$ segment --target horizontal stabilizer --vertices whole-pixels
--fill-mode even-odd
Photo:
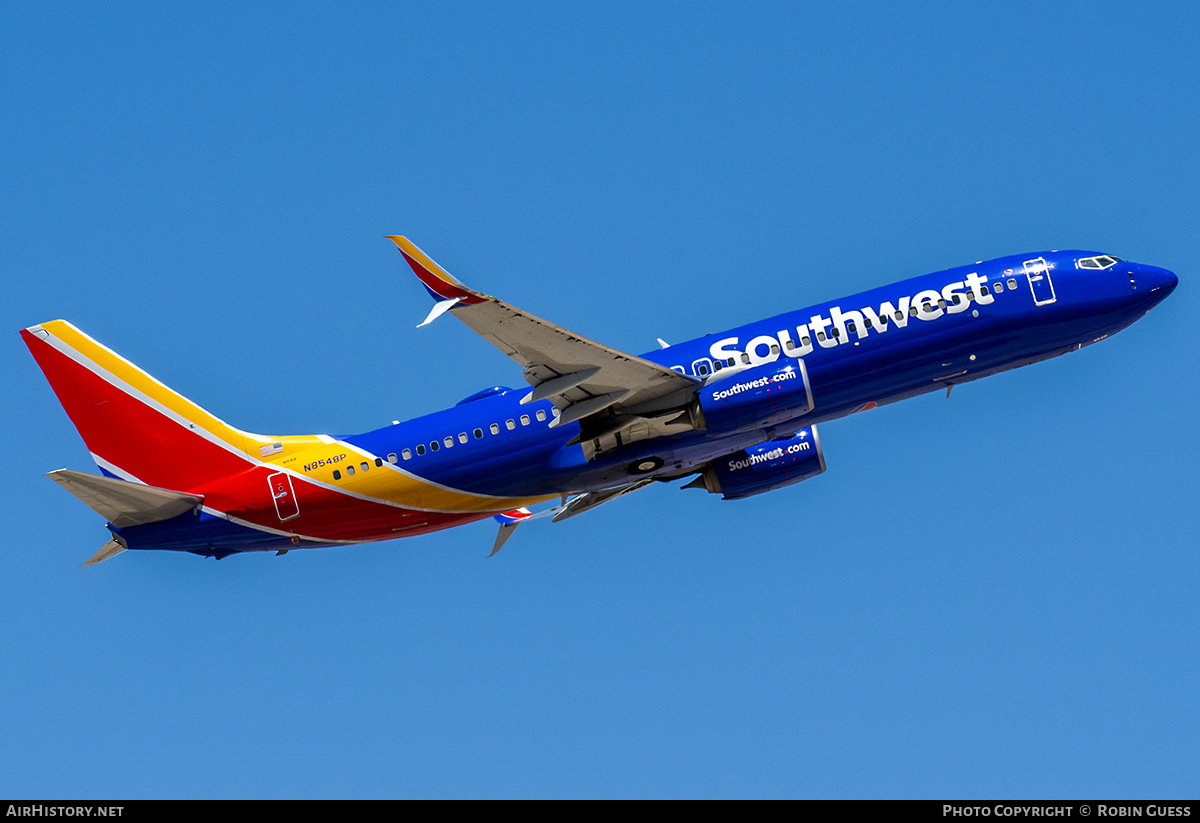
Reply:
[[[126,550],[123,545],[114,539],[109,541],[94,555],[81,565],[88,566],[95,565],[116,555]]]
[[[491,557],[498,553],[503,546],[512,535],[515,530],[520,524],[519,520],[518,522],[500,524],[491,553],[488,555]]]
[[[534,516],[528,508],[522,507],[517,509],[497,515],[493,518],[500,524],[490,556],[494,556],[502,547],[512,535],[520,524]]]
[[[195,495],[61,468],[46,475],[118,528],[162,521],[186,512],[202,504],[204,499],[202,495]],[[105,559],[103,548],[95,562]]]

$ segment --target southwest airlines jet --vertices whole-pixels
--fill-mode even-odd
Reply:
[[[1097,342],[1133,323],[1173,291],[1178,278],[1167,270],[1092,251],[1049,251],[1002,258],[922,276],[784,314],[636,356],[593,341],[462,284],[405,237],[390,238],[436,303],[423,324],[449,312],[520,365],[527,387],[518,390],[497,386],[474,393],[448,409],[355,436],[272,436],[245,432],[208,413],[62,319],[23,329],[21,335],[103,474],[60,469],[48,475],[106,519],[111,538],[85,565],[95,564],[128,549],[171,550],[218,558],[241,552],[336,546],[422,534],[488,518],[499,521],[493,555],[523,520],[547,514],[556,522],[657,482],[692,479],[684,485],[735,500],[796,484],[826,470],[816,424],[844,416],[1050,358]],[[556,501],[535,515],[528,507]]]

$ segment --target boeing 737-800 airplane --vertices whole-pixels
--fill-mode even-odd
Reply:
[[[20,333],[104,475],[61,469],[48,475],[106,519],[112,539],[84,565],[97,563],[127,549],[174,550],[221,558],[233,553],[342,545],[416,535],[495,516],[500,524],[492,554],[539,502],[561,501],[543,513],[560,520],[654,483],[693,477],[687,485],[735,500],[800,482],[826,470],[815,424],[1046,359],[1099,341],[1131,324],[1171,293],[1178,281],[1173,272],[1091,251],[1051,251],[1008,257],[926,275],[634,356],[583,337],[463,285],[404,237],[390,237],[436,303],[423,325],[450,312],[519,364],[528,387],[518,391],[498,386],[479,391],[451,408],[357,436],[266,436],[241,431],[211,415],[61,319],[30,327]]]

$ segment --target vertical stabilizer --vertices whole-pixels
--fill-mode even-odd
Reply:
[[[110,475],[168,489],[188,490],[206,482],[239,472],[255,463],[262,449],[271,443],[271,438],[239,431],[183,397],[65,321],[57,320],[22,330],[21,335],[98,465]]]

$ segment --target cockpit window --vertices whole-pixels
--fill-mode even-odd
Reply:
[[[1080,259],[1077,263],[1078,268],[1098,270],[1105,269],[1119,262],[1124,262],[1119,258],[1108,255],[1103,255],[1094,257]]]

